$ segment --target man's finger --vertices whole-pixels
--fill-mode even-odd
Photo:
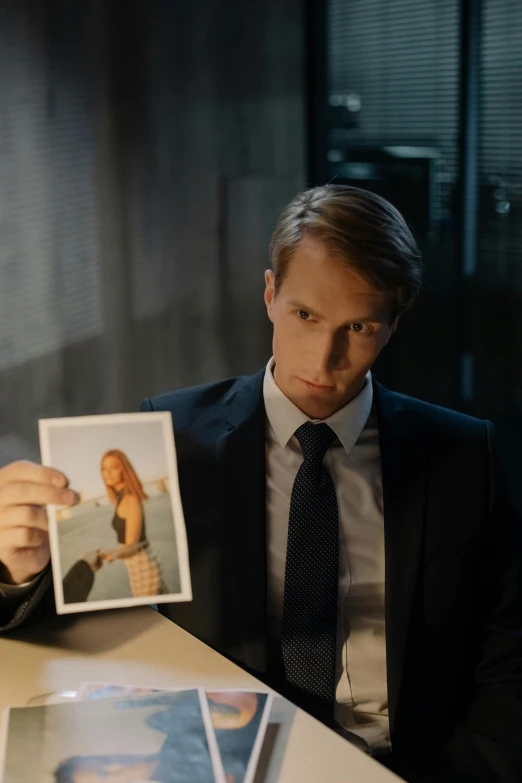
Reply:
[[[44,506],[48,504],[63,505],[71,506],[77,503],[79,499],[77,494],[69,489],[59,488],[51,485],[37,484],[30,482],[11,482],[0,486],[0,509],[10,506],[19,505],[29,505]]]
[[[3,549],[13,549],[11,550],[30,548],[38,548],[48,543],[48,533],[38,528],[22,527],[15,527],[6,529],[2,532],[1,543]]]
[[[46,511],[41,506],[27,505],[12,505],[2,510],[2,530],[13,527],[34,527],[46,531],[48,530],[48,519]]]
[[[0,469],[0,486],[13,482],[16,483],[21,481],[45,485],[53,485],[59,487],[68,487],[68,479],[63,473],[53,468],[41,465],[25,460],[21,460],[9,464]]]

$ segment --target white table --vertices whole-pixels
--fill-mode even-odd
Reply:
[[[88,613],[80,616],[59,618],[56,627],[46,630],[30,628],[0,639],[0,657],[2,673],[0,679],[0,708],[26,705],[30,699],[46,693],[77,689],[82,681],[95,681],[165,687],[188,687],[201,686],[213,690],[232,688],[267,689],[262,683],[165,618],[149,607]],[[304,712],[298,709],[292,728],[280,778],[281,783],[390,783],[402,780]]]

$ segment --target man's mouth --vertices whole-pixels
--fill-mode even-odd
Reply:
[[[309,391],[316,394],[326,394],[331,393],[335,390],[335,386],[314,383],[298,377],[298,380],[303,384],[304,384]]]

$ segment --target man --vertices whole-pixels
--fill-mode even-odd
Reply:
[[[492,425],[391,392],[372,379],[370,369],[420,288],[421,264],[417,247],[401,215],[384,199],[356,188],[325,186],[300,194],[281,214],[271,244],[272,270],[266,273],[265,301],[273,329],[273,357],[264,371],[146,400],[141,409],[172,411],[190,552],[194,599],[191,604],[163,606],[162,611],[181,626],[252,671],[358,743],[409,781],[441,780],[446,765],[456,781],[522,781],[522,676],[521,523],[509,500],[498,463]],[[14,627],[40,598],[47,575],[30,582],[48,560],[45,502],[67,502],[67,491],[51,484],[66,480],[55,472],[31,465],[10,465],[0,476],[0,557],[11,585],[23,582],[36,596],[26,610],[15,609],[15,595],[6,600],[5,628]]]

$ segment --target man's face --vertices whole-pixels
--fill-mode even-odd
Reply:
[[[75,772],[73,777],[74,783],[140,783],[147,780],[153,779],[153,774],[157,766],[157,761],[151,762],[137,762],[106,764],[103,769],[91,770],[87,766],[83,769],[79,769]]]
[[[367,373],[395,330],[398,321],[390,322],[394,297],[393,292],[378,291],[356,271],[332,258],[324,244],[316,239],[304,237],[290,262],[279,291],[275,296],[273,271],[266,272],[265,301],[269,317],[273,324],[273,352],[275,360],[274,378],[278,386],[288,398],[310,418],[324,419],[353,399],[361,389]]]

